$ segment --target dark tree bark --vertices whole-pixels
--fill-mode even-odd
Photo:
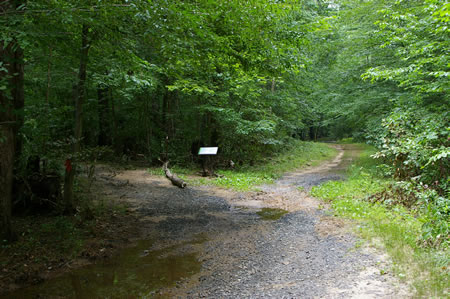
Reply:
[[[0,39],[0,61],[7,71],[0,71],[0,84],[6,86],[6,89],[0,91],[0,194],[0,198],[2,221],[0,232],[6,240],[13,240],[16,238],[11,221],[11,211],[12,193],[13,175],[15,158],[20,156],[22,145],[18,135],[19,130],[23,123],[23,116],[22,111],[24,104],[24,68],[23,51],[17,41],[13,39],[12,41],[6,42]],[[0,3],[0,11],[11,11],[15,10],[26,1],[4,1]]]
[[[47,82],[46,97],[46,101],[47,105],[49,105],[49,101],[51,85],[51,67],[52,53],[52,49],[50,46],[49,51],[47,67]]]
[[[153,137],[153,131],[152,120],[153,118],[152,103],[150,99],[146,97],[144,100],[145,101],[144,106],[144,115],[143,120],[145,127],[146,147],[149,160],[153,159],[152,158],[151,140]]]
[[[161,119],[162,129],[163,127],[165,131],[165,135],[168,136],[169,135],[168,116],[169,99],[169,95],[170,91],[166,89],[164,91],[162,105],[162,110]]]
[[[118,148],[117,150],[118,144],[118,136],[117,138],[118,131],[118,127],[116,114],[115,107],[113,90],[111,87],[109,90],[109,96],[111,103],[111,111],[113,130],[112,139],[111,141],[114,148],[116,152],[118,152]]]
[[[14,116],[17,124],[13,127],[15,139],[15,153],[16,157],[20,157],[22,150],[22,140],[19,136],[18,133],[24,122],[24,116],[23,112],[24,104],[24,54],[22,49],[18,45],[14,52],[14,56],[12,85],[13,89],[12,90],[14,102]]]
[[[171,91],[166,87],[164,87],[163,99],[162,104],[162,115],[161,117],[162,127],[165,131],[165,136],[169,136],[172,140],[175,134],[174,113],[175,109],[174,108],[174,104],[176,95],[175,92]],[[165,81],[166,86],[170,84],[170,80],[166,78]]]
[[[14,147],[15,140],[12,125],[10,124],[4,124],[5,120],[10,119],[9,112],[0,112],[0,135],[1,140],[0,143],[0,195],[2,218],[2,227],[1,232],[4,238],[8,240],[14,240],[15,236],[11,222],[11,208],[13,176],[13,169],[15,154],[14,156],[15,146]],[[0,104],[3,108],[5,101],[5,97],[1,91],[0,93]]]
[[[109,97],[110,93],[108,87],[98,87],[97,91],[98,101],[98,108],[99,128],[98,145],[103,146],[111,145],[110,117]]]
[[[80,152],[82,132],[83,101],[85,96],[85,83],[87,74],[88,52],[89,54],[90,45],[88,36],[89,32],[89,26],[83,24],[82,28],[81,37],[80,64],[77,85],[74,92],[75,112],[75,124],[74,135],[75,139],[72,151],[72,156],[66,160],[66,166],[64,186],[64,201],[66,214],[74,211],[75,207],[73,192],[73,187],[76,169],[76,164],[73,163],[73,158]]]

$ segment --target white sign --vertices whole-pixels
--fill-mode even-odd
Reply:
[[[216,155],[218,151],[218,147],[201,147],[199,150],[198,155]]]

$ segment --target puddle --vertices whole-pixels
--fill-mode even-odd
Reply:
[[[139,242],[136,247],[125,249],[117,256],[100,263],[90,265],[80,268],[56,278],[48,280],[39,285],[17,290],[0,298],[128,298],[141,298],[147,296],[152,292],[161,288],[173,286],[175,282],[199,272],[201,265],[195,253],[190,253],[182,255],[172,255],[167,249],[148,251],[153,242],[149,240],[144,240]],[[169,248],[174,250],[185,244],[197,244],[203,240],[197,239],[191,242]]]
[[[274,208],[264,208],[256,213],[264,220],[277,220],[281,218],[284,215],[288,213],[288,211],[282,209]]]

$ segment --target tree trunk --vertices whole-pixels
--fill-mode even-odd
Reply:
[[[312,124],[309,128],[308,133],[308,139],[309,141],[313,141],[314,139],[314,128]]]
[[[24,70],[23,51],[17,41],[14,39],[8,42],[4,40],[0,40],[0,61],[5,70],[0,72],[0,91],[0,194],[0,200],[2,221],[2,225],[0,229],[0,234],[6,239],[11,241],[16,239],[16,235],[13,230],[11,219],[13,174],[15,158],[20,155],[22,145],[18,137],[18,133],[23,122],[23,117],[21,111],[24,106]],[[24,1],[4,1],[0,3],[0,11],[15,11]]]
[[[109,106],[109,96],[110,92],[108,87],[98,87],[97,91],[98,99],[98,108],[99,128],[98,145],[103,146],[111,145],[110,122],[109,117],[110,113]]]
[[[51,85],[51,67],[52,53],[52,49],[50,46],[49,51],[47,67],[47,81],[46,98],[46,104],[49,105],[49,101]]]
[[[113,90],[111,87],[109,90],[109,96],[111,103],[111,114],[112,118],[113,130],[112,138],[111,142],[113,146],[115,151],[118,152],[118,141],[117,143],[118,137],[117,138],[118,132],[118,127],[116,115]]]
[[[82,115],[83,102],[85,94],[85,84],[87,73],[88,54],[90,47],[88,36],[89,32],[89,26],[83,24],[82,29],[81,41],[80,62],[78,77],[78,82],[74,92],[75,112],[75,125],[74,134],[75,140],[73,145],[72,156],[66,160],[66,165],[64,187],[64,201],[66,214],[74,211],[75,205],[73,195],[73,186],[76,169],[76,164],[73,164],[73,160],[80,151],[81,146],[82,128]]]
[[[165,88],[163,96],[162,107],[162,111],[161,118],[162,128],[164,128],[166,137],[167,136],[169,136],[169,127],[167,123],[168,121],[168,115],[169,97],[169,93],[170,91],[166,88]]]
[[[2,226],[1,233],[4,238],[8,240],[14,240],[15,236],[12,226],[11,219],[12,186],[13,182],[14,147],[14,135],[12,126],[1,124],[0,127],[0,135],[2,140],[0,142],[0,195],[2,218]],[[4,113],[1,113],[0,117],[0,121],[4,120]],[[3,104],[4,97],[0,95],[0,100]]]
[[[175,132],[174,117],[173,119],[174,113],[174,102],[175,96],[176,96],[174,92],[169,90],[167,87],[164,87],[163,101],[162,106],[162,126],[165,130],[165,135],[170,137],[168,138],[173,139]],[[169,85],[170,84],[169,79],[165,78],[165,86]]]
[[[16,158],[20,157],[22,152],[22,140],[19,136],[19,132],[24,122],[23,107],[24,109],[24,54],[22,49],[16,45],[17,47],[14,52],[14,57],[13,70],[12,74],[14,74],[12,79],[14,108],[14,116],[16,124],[13,128],[14,132],[15,144],[15,154]]]
[[[147,152],[149,160],[153,159],[152,158],[151,140],[153,136],[152,123],[151,125],[152,120],[151,101],[147,96],[144,100],[145,100],[144,109],[144,118],[145,130],[146,144]]]

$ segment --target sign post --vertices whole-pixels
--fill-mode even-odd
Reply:
[[[213,167],[211,164],[210,158],[208,157],[212,156],[217,155],[218,149],[218,147],[200,147],[198,154],[200,157],[201,155],[202,167],[203,171],[202,176],[205,177],[208,175],[207,167],[210,166],[211,168],[211,174],[214,174]]]

